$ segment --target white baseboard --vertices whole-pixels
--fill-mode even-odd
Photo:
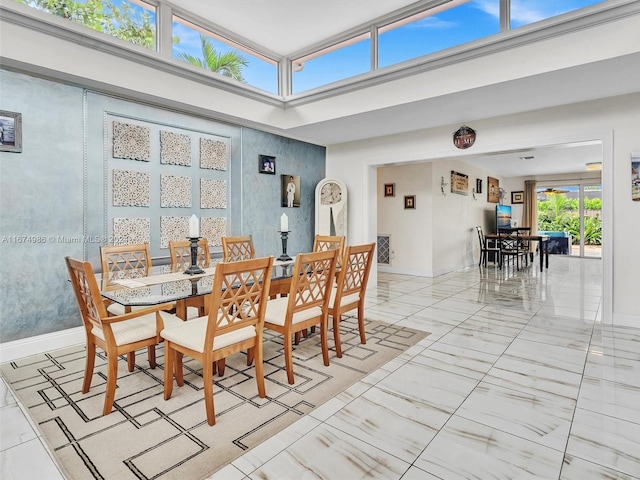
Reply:
[[[43,353],[84,343],[85,339],[84,327],[75,327],[77,328],[68,329],[61,331],[13,341],[0,344],[0,362],[3,363],[20,359],[29,356]]]
[[[632,327],[636,328],[640,328],[640,316],[636,315],[632,315],[618,314],[614,312],[613,315],[613,319],[612,324],[615,326]]]

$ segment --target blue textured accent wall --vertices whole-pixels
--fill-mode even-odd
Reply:
[[[313,246],[315,210],[315,187],[325,174],[325,148],[243,127],[242,136],[243,179],[242,186],[242,231],[233,234],[252,235],[257,255],[273,255],[277,257],[281,254],[280,217],[284,212],[288,216],[290,233],[287,251],[289,255],[310,251]],[[281,178],[282,174],[300,176],[301,207],[288,208],[281,206]],[[276,157],[276,175],[259,173],[259,155],[267,155]]]
[[[311,249],[314,232],[314,189],[325,173],[325,148],[259,131],[160,108],[34,77],[0,69],[0,104],[2,109],[22,113],[23,125],[23,153],[0,152],[0,310],[0,339],[2,343],[80,326],[81,322],[64,263],[65,255],[88,260],[99,270],[99,244],[85,239],[104,236],[108,227],[109,205],[105,199],[108,170],[105,166],[109,145],[105,144],[106,120],[114,115],[228,137],[231,143],[228,177],[228,235],[252,234],[258,255],[280,255],[279,219],[282,212],[287,212],[292,233],[288,251],[292,254]],[[282,173],[301,176],[301,207],[288,209],[280,206],[280,177]],[[172,212],[154,205],[143,210],[145,216],[202,214],[195,194],[193,208]],[[261,153],[276,156],[277,175],[258,174],[258,157]],[[152,256],[157,258],[169,254],[156,246],[159,234],[152,226]]]

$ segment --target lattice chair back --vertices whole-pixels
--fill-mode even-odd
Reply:
[[[292,317],[295,313],[316,307],[320,307],[324,311],[326,311],[335,274],[335,266],[338,253],[337,249],[328,250],[297,255],[294,268],[294,275],[289,296],[288,317]]]
[[[222,242],[224,258],[224,262],[233,262],[255,258],[255,250],[251,236],[236,236],[234,237],[222,237]]]
[[[342,296],[346,296],[357,293],[363,295],[366,288],[372,262],[373,253],[375,248],[375,243],[347,247],[342,268],[339,275],[338,282],[339,289]]]
[[[108,316],[105,305],[102,299],[95,275],[92,267],[89,262],[80,262],[69,257],[65,257],[66,264],[80,311],[83,323],[86,329],[90,331],[94,327],[103,328],[101,319]]]
[[[187,270],[191,265],[191,243],[188,239],[183,241],[170,241],[169,245],[171,265],[171,270],[174,272],[179,272]],[[208,241],[206,238],[202,238],[198,241],[197,258],[197,264],[202,268],[209,268],[211,264],[210,257],[210,253]]]
[[[151,260],[148,243],[139,244],[112,246],[100,246],[102,274],[103,281],[111,282],[118,279],[143,277],[149,275],[149,271],[151,267]]]
[[[315,235],[313,249],[314,252],[323,251],[337,250],[339,252],[336,261],[336,268],[340,268],[344,254],[345,242],[345,236],[337,236]]]
[[[209,309],[209,317],[205,342],[205,351],[213,350],[215,337],[248,327],[256,328],[257,342],[262,344],[262,332],[264,320],[264,312],[266,307],[271,280],[271,270],[273,263],[273,256],[227,263],[222,262],[217,264],[214,278],[214,282]]]

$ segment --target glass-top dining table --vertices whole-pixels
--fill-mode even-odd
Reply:
[[[199,305],[204,306],[204,300],[212,291],[215,266],[204,269],[204,273],[190,275],[180,271],[171,271],[171,265],[161,265],[151,267],[147,275],[131,276],[124,278],[98,278],[102,297],[121,305],[127,310],[133,307],[148,306],[176,302],[176,316],[186,320],[186,305]],[[294,260],[286,261],[275,260],[273,265],[271,285],[269,295],[272,297],[278,294],[284,294],[289,292]]]

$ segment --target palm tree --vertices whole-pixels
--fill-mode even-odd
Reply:
[[[242,73],[242,69],[248,65],[248,61],[233,51],[222,53],[218,52],[208,37],[204,35],[200,35],[201,42],[202,58],[197,57],[185,52],[178,54],[177,58],[202,68],[245,83]]]

